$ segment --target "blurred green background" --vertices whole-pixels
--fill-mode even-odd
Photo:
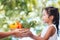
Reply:
[[[42,12],[43,8],[50,6],[53,6],[58,8],[60,13],[60,0],[0,0],[0,31],[2,32],[6,32],[10,31],[9,26],[9,24],[13,23],[17,21],[20,21],[18,22],[22,23],[23,27],[25,28],[29,28],[33,27],[36,28],[34,27],[41,27],[39,29],[41,30],[37,30],[37,28],[36,29],[37,33],[38,33],[42,30],[43,26],[46,26],[43,24],[42,17]],[[8,38],[0,39],[1,40],[11,40],[11,37],[6,37]]]

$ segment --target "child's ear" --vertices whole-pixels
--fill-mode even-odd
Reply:
[[[52,15],[48,18],[52,20],[54,19],[54,16]]]

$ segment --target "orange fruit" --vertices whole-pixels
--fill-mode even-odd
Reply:
[[[20,29],[22,28],[22,24],[20,22],[16,22],[17,24],[17,28]]]

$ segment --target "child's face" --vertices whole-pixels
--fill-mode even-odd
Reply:
[[[47,10],[43,10],[43,17],[42,17],[44,22],[47,23],[49,22],[49,17],[46,11]]]

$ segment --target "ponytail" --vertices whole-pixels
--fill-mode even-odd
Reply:
[[[57,7],[56,9],[56,13],[53,21],[56,26],[57,30],[58,31],[59,30],[58,26],[59,28],[59,13]],[[57,32],[57,33],[58,33],[58,32]]]

